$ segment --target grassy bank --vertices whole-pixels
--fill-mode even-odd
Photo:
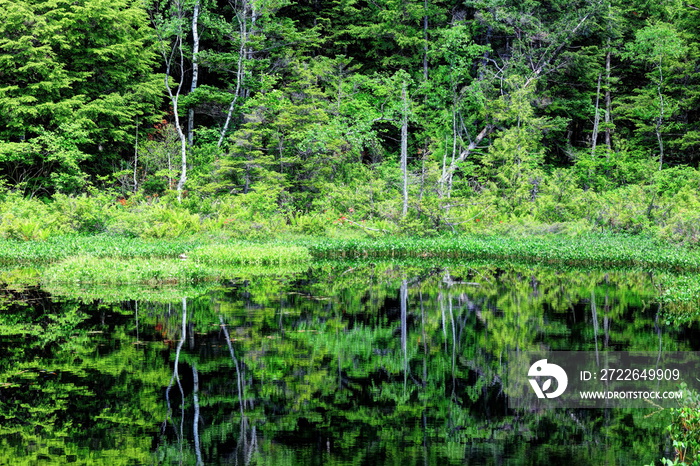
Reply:
[[[42,241],[22,241],[6,239],[0,239],[0,265],[44,265],[77,257],[90,257],[128,260],[143,259],[180,259],[182,255],[187,259],[199,262],[226,265],[279,265],[309,261],[311,257],[306,247],[281,244],[263,244],[202,236],[194,236],[184,239],[148,239],[117,237],[100,235],[90,236],[67,235],[50,237]]]
[[[570,266],[589,266],[636,267],[695,272],[700,270],[700,254],[691,249],[677,246],[666,246],[648,237],[605,234],[596,235],[590,234],[579,236],[561,236],[557,235],[537,236],[480,236],[472,235],[425,238],[393,238],[340,240],[324,239],[302,240],[298,243],[307,246],[314,257],[321,258],[419,258],[516,260],[537,263],[558,264]]]
[[[312,259],[306,247],[275,244],[265,245],[236,243],[220,244],[193,241],[187,242],[158,241],[145,244],[141,241],[122,242],[107,248],[99,242],[92,244],[84,238],[67,240],[73,249],[61,249],[61,258],[50,263],[47,255],[39,256],[46,262],[40,274],[42,284],[64,283],[102,285],[144,284],[154,285],[192,283],[215,280],[236,272],[231,268],[270,267],[285,267],[296,264],[307,264]],[[62,242],[57,241],[49,251],[57,248]]]
[[[183,254],[190,260],[209,264],[232,265],[278,265],[320,259],[486,259],[511,260],[572,266],[601,266],[650,268],[683,272],[700,272],[700,253],[691,248],[667,245],[648,237],[606,234],[588,234],[577,236],[547,235],[535,236],[469,235],[422,238],[396,236],[379,238],[341,239],[302,236],[254,241],[233,240],[224,236],[195,235],[186,238],[164,239],[147,239],[100,235],[90,236],[54,236],[42,241],[24,241],[0,239],[0,265],[27,265],[46,264],[80,256],[120,259],[152,258],[177,259]]]
[[[558,267],[630,267],[654,272],[659,292],[659,300],[664,305],[668,323],[684,324],[698,319],[700,304],[700,279],[694,274],[700,270],[700,255],[692,248],[667,245],[646,237],[606,234],[593,234],[574,236],[553,235],[525,236],[468,235],[421,238],[395,236],[378,238],[338,239],[301,236],[255,242],[236,240],[227,237],[200,234],[185,238],[144,239],[102,235],[84,236],[69,235],[53,236],[41,241],[27,241],[0,239],[0,264],[14,272],[3,274],[0,278],[6,285],[40,283],[45,286],[99,285],[118,286],[129,284],[167,285],[200,283],[233,276],[240,267],[267,267],[271,270],[293,266],[300,270],[309,266],[315,260],[406,261],[437,265],[446,261],[514,261]]]

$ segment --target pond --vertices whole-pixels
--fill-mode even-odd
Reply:
[[[700,351],[700,330],[697,325],[681,328],[666,325],[656,295],[654,273],[616,270],[567,270],[512,264],[388,264],[328,262],[307,270],[231,271],[231,278],[215,284],[176,288],[58,288],[4,289],[0,324],[0,459],[9,464],[268,464],[272,465],[411,464],[533,465],[574,462],[578,465],[648,464],[674,452],[665,429],[670,421],[670,410],[618,409],[550,409],[521,411],[509,409],[503,382],[509,350],[608,351]]]

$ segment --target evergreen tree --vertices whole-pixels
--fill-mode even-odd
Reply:
[[[58,190],[71,191],[82,189],[89,180],[88,175],[109,172],[132,149],[136,122],[142,117],[152,118],[161,96],[153,70],[155,55],[152,46],[153,37],[145,12],[138,2],[130,1],[83,0],[76,2],[19,1],[11,2],[3,0],[0,4],[0,74],[2,81],[0,92],[0,111],[4,115],[0,125],[0,166],[7,181],[29,192]]]

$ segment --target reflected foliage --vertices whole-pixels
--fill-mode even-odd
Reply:
[[[527,412],[508,409],[508,395],[501,382],[507,363],[506,352],[513,349],[674,351],[699,349],[698,327],[669,328],[660,321],[653,274],[641,272],[560,270],[513,264],[488,265],[475,263],[431,267],[403,265],[328,262],[312,270],[278,275],[241,275],[204,288],[178,288],[166,293],[137,293],[128,301],[128,289],[101,300],[97,291],[60,298],[60,287],[50,296],[36,287],[4,295],[0,320],[0,454],[31,465],[41,461],[112,461],[118,464],[332,464],[457,463],[526,465],[575,461],[579,464],[649,463],[664,457],[673,459],[676,450],[666,429],[672,413],[637,410],[554,410]]]

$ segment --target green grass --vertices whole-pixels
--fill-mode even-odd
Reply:
[[[128,259],[137,258],[176,258],[183,253],[193,260],[209,264],[234,265],[275,265],[307,262],[313,259],[499,259],[574,266],[626,266],[692,272],[700,271],[700,253],[688,248],[663,244],[642,236],[606,235],[601,234],[571,237],[554,235],[517,237],[511,236],[448,236],[428,238],[396,237],[369,239],[337,239],[302,237],[290,241],[250,242],[199,235],[184,239],[145,239],[108,236],[53,236],[43,241],[20,241],[0,239],[0,265],[30,265],[45,264],[79,256]]]
[[[194,261],[211,264],[240,265],[278,265],[308,262],[311,258],[308,249],[302,246],[278,244],[272,245],[212,238],[201,235],[185,239],[143,239],[95,235],[97,236],[62,236],[52,237],[44,241],[21,241],[0,239],[0,264],[9,265],[29,264],[33,266],[61,261],[70,258],[81,256],[102,258],[125,259],[145,258],[176,259],[182,254]]]
[[[305,263],[311,261],[311,256],[307,248],[300,246],[273,244],[262,245],[254,244],[239,244],[229,245],[216,244],[195,249],[188,255],[188,259],[208,264],[227,265],[248,265],[271,266],[299,263]]]
[[[183,284],[209,281],[236,274],[232,267],[276,267],[307,263],[312,259],[306,247],[277,244],[265,245],[240,242],[213,243],[211,239],[202,236],[186,240],[169,239],[149,240],[99,236],[88,237],[76,236],[67,236],[39,242],[0,241],[0,263],[19,265],[31,264],[39,270],[41,284],[109,285],[140,284],[158,285],[165,284]],[[0,277],[7,284],[22,282],[22,275],[15,273]]]
[[[183,261],[168,259],[140,259],[102,258],[91,256],[78,256],[69,258],[49,266],[42,272],[42,283],[71,283],[76,285],[89,284],[115,285],[136,283],[156,285],[161,284],[192,283],[202,281],[218,279],[219,275],[217,271],[205,265],[191,261]]]
[[[651,268],[678,271],[700,271],[700,254],[688,248],[665,246],[647,237],[618,235],[593,235],[570,237],[551,235],[532,237],[482,236],[454,236],[430,238],[405,238],[399,237],[368,240],[335,240],[325,239],[301,241],[300,244],[306,245],[315,258],[353,258],[420,258],[516,260],[536,263],[572,266],[601,266]]]
[[[34,266],[43,263],[50,263],[77,256],[88,256],[106,258],[176,258],[180,254],[197,247],[201,247],[205,242],[203,238],[159,240],[146,240],[135,238],[104,236],[86,236],[69,235],[50,237],[44,241],[19,241],[7,239],[0,239],[0,264],[10,265],[19,264],[30,264]]]

